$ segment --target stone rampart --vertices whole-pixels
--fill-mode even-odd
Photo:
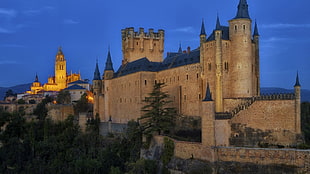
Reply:
[[[252,164],[260,166],[277,165],[290,166],[297,169],[299,172],[303,172],[307,173],[310,172],[310,150],[288,149],[264,148],[256,148],[234,147],[209,147],[205,146],[200,143],[180,141],[170,139],[174,141],[175,147],[174,152],[174,156],[183,159],[191,159],[191,158],[203,160],[211,162],[230,162],[245,163]],[[157,144],[163,144],[163,140],[164,136],[156,136],[154,139]]]
[[[285,165],[295,167],[301,172],[306,172],[306,173],[310,172],[310,150],[285,149],[278,149],[258,148],[254,148],[234,147],[216,147],[217,157],[216,161],[234,162],[247,163],[251,163],[259,165]]]

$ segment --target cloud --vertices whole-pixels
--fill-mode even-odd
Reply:
[[[14,44],[0,44],[0,47],[4,47],[17,48],[21,48],[26,47],[24,45]]]
[[[189,26],[185,27],[174,29],[171,31],[177,32],[192,33],[196,32],[195,31],[193,27]]]
[[[271,38],[263,39],[262,42],[277,42],[286,41],[290,40],[290,38],[286,38],[276,37],[269,37]]]
[[[17,13],[15,10],[8,9],[0,8],[0,15],[3,15],[9,17],[15,17]]]
[[[14,64],[18,64],[17,63],[16,61],[6,60],[0,60],[0,65]]]
[[[72,19],[65,19],[64,22],[64,24],[79,24],[79,22]]]
[[[29,16],[35,16],[47,11],[48,12],[50,12],[55,9],[54,7],[50,6],[47,6],[43,7],[39,9],[32,9],[23,11],[22,13]]]
[[[5,34],[7,34],[14,33],[23,28],[25,28],[25,25],[21,24],[16,24],[18,25],[8,25],[5,29],[4,27],[0,27],[0,33]]]
[[[262,28],[271,29],[281,29],[296,28],[310,28],[310,24],[283,24],[280,23],[276,24],[265,24],[261,25]]]
[[[13,33],[13,31],[5,28],[0,27],[0,33],[9,34],[9,33]]]

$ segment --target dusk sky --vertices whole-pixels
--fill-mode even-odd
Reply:
[[[199,46],[199,36],[202,18],[204,20],[207,34],[209,36],[215,27],[216,17],[218,13],[222,25],[228,26],[228,20],[235,17],[239,0],[161,0],[153,1],[131,0],[53,0],[49,1],[37,0],[1,0],[0,11],[0,86],[4,87],[33,82],[37,72],[40,83],[46,83],[49,76],[54,74],[54,62],[58,47],[61,46],[66,59],[68,72],[80,72],[83,79],[92,79],[97,58],[98,60],[101,74],[106,60],[109,44],[115,71],[120,66],[122,58],[121,45],[121,28],[135,27],[136,32],[140,26],[146,29],[152,28],[165,30],[165,57],[167,52],[177,52],[180,42],[184,50],[189,45],[193,50]],[[310,90],[310,14],[309,10],[310,0],[248,0],[250,16],[253,21],[257,20],[260,38],[261,87],[279,87],[292,89],[295,82],[296,72],[298,71],[302,88]]]

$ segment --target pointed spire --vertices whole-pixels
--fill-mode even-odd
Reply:
[[[58,49],[57,55],[63,55],[62,48],[63,47],[59,46]]]
[[[101,80],[99,69],[98,64],[98,60],[96,60],[96,66],[94,74],[94,76],[93,80]]]
[[[200,35],[206,35],[204,23],[204,21],[202,19],[201,31]]]
[[[38,77],[38,75],[36,74],[34,83],[35,82],[39,82]]]
[[[259,34],[256,20],[255,19],[255,23],[253,36],[259,36]]]
[[[214,101],[212,99],[212,95],[210,91],[209,83],[207,83],[206,95],[204,100],[202,101]]]
[[[106,62],[105,69],[104,71],[108,71],[109,70],[114,71],[113,66],[112,59],[111,58],[110,49],[109,49],[107,58]]]
[[[294,87],[300,87],[301,86],[299,82],[299,76],[297,71],[296,81]]]
[[[182,51],[181,42],[179,45],[178,53],[182,53]]]
[[[220,20],[219,19],[219,15],[217,15],[216,26],[215,30],[216,29],[217,30],[221,30]]]
[[[241,18],[245,18],[250,19],[248,8],[248,5],[246,0],[240,0],[239,2],[238,9],[235,19]]]

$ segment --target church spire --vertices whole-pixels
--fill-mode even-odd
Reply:
[[[255,19],[255,23],[253,36],[259,36],[259,34],[256,20]]]
[[[178,53],[182,53],[182,51],[181,42],[179,45]]]
[[[250,19],[248,8],[248,5],[246,0],[240,0],[239,2],[238,9],[235,19],[241,18],[245,18]]]
[[[296,81],[294,87],[300,87],[301,86],[299,82],[299,76],[297,71]]]
[[[38,75],[36,74],[34,83],[35,82],[39,82],[38,77]]]
[[[63,47],[59,46],[58,49],[57,55],[63,55],[62,48]]]
[[[112,59],[111,58],[110,49],[109,49],[107,58],[105,66],[105,70],[103,71],[108,71],[109,70],[114,71],[113,66]]]
[[[98,64],[98,59],[96,62],[96,66],[94,74],[94,76],[93,80],[101,80],[99,69]]]
[[[221,30],[220,20],[219,19],[219,15],[217,15],[216,28],[214,29],[219,30]]]
[[[203,101],[214,101],[212,99],[212,95],[210,91],[209,83],[207,83],[206,95]]]
[[[204,21],[202,19],[201,31],[200,35],[206,35],[204,23]]]

